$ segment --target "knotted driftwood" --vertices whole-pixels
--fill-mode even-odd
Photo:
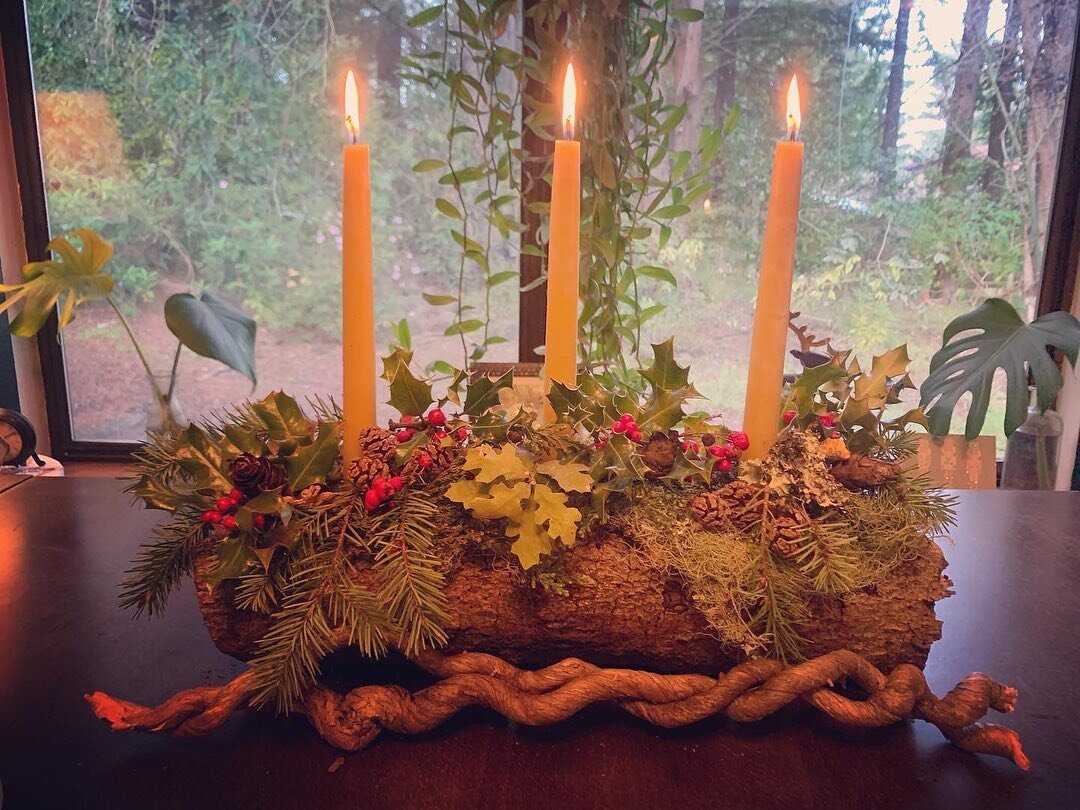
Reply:
[[[328,743],[351,752],[367,746],[383,729],[408,735],[431,730],[467,706],[483,705],[520,724],[537,725],[559,722],[595,702],[611,702],[638,717],[661,727],[678,727],[720,714],[739,722],[755,722],[798,700],[806,703],[840,723],[854,727],[880,727],[914,717],[935,724],[949,740],[964,750],[1006,757],[1025,770],[1029,764],[1015,731],[977,722],[990,709],[1007,713],[1014,708],[1017,692],[979,673],[971,674],[942,699],[930,692],[920,668],[900,664],[887,676],[860,655],[847,651],[836,651],[788,668],[774,659],[744,662],[718,677],[703,675],[663,675],[635,670],[603,669],[572,657],[538,671],[521,670],[496,657],[475,652],[449,656],[429,653],[413,660],[442,680],[413,694],[398,686],[362,686],[343,695],[320,684],[309,691],[297,707]],[[86,696],[96,715],[117,730],[138,730],[184,737],[204,735],[216,729],[249,700],[255,689],[250,670],[223,686],[184,690],[153,709],[97,693]],[[837,693],[831,685],[847,677],[868,693],[866,700],[854,700]]]

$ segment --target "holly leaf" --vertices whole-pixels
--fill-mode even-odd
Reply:
[[[318,428],[318,432],[313,442],[300,447],[286,459],[289,486],[291,490],[298,492],[315,483],[323,483],[339,456],[339,442],[340,424],[335,422],[321,422]]]
[[[949,433],[953,412],[959,399],[966,393],[972,394],[964,435],[971,441],[981,432],[986,416],[994,377],[999,367],[1005,371],[1007,378],[1005,433],[1010,436],[1024,421],[1028,404],[1028,369],[1036,383],[1038,408],[1043,412],[1052,405],[1063,383],[1061,372],[1046,351],[1046,346],[1054,346],[1063,352],[1075,369],[1080,345],[1080,322],[1070,313],[1054,312],[1042,316],[1030,324],[1026,323],[1009,303],[993,297],[973,311],[955,319],[945,328],[942,348],[932,357],[929,374],[922,384],[920,402],[934,436]]]
[[[813,412],[815,396],[824,385],[847,375],[847,368],[839,358],[835,357],[828,362],[814,367],[804,369],[791,386],[789,400],[800,418]]]
[[[263,400],[252,405],[253,409],[266,425],[269,437],[272,441],[285,442],[293,441],[297,442],[309,439],[314,431],[316,425],[304,415],[295,399],[280,391],[275,391],[266,396]]]
[[[470,416],[479,417],[492,408],[500,404],[499,391],[513,387],[513,371],[509,370],[497,380],[492,380],[487,377],[481,377],[473,381],[467,386],[463,412]]]
[[[640,374],[650,385],[650,395],[641,410],[638,421],[641,426],[661,430],[669,430],[686,416],[682,406],[689,400],[701,395],[689,381],[689,366],[679,366],[674,358],[674,339],[670,338],[665,342],[652,345],[655,360],[650,368],[638,370]]]
[[[244,571],[250,560],[245,536],[236,536],[220,541],[215,550],[215,565],[209,574],[208,579],[211,585],[216,585],[223,581],[238,578]]]
[[[583,493],[591,491],[594,482],[587,466],[582,464],[564,462],[557,460],[549,460],[536,466],[536,472],[553,479],[564,492],[579,492]]]
[[[221,447],[206,433],[193,423],[181,433],[182,441],[178,443],[175,452],[177,461],[182,469],[192,477],[195,488],[200,490],[207,489],[218,491],[228,491],[232,486],[232,482],[226,473],[227,467]]]
[[[191,500],[193,494],[177,492],[158,478],[153,476],[143,474],[127,487],[127,492],[142,500],[147,508],[171,512],[175,512],[178,508]]]
[[[66,237],[57,237],[51,240],[45,248],[55,256],[44,261],[27,263],[22,270],[23,282],[19,284],[0,284],[0,292],[6,294],[0,304],[0,315],[19,302],[23,307],[10,324],[10,333],[27,338],[36,334],[59,305],[58,321],[61,329],[74,319],[75,308],[84,301],[106,298],[111,292],[115,283],[111,276],[101,271],[113,254],[113,247],[92,229],[79,229],[70,234],[81,242],[81,248],[76,248]]]
[[[412,352],[398,347],[388,356],[383,359],[383,378],[389,383],[390,395],[388,403],[403,415],[421,416],[434,402],[431,383],[416,377],[409,368],[412,358]]]
[[[663,478],[682,483],[696,480],[706,484],[711,483],[713,469],[717,459],[706,453],[702,459],[697,459],[681,452],[677,454],[672,469]]]
[[[475,481],[482,483],[490,483],[501,477],[506,483],[525,480],[529,471],[518,455],[515,445],[507,443],[497,450],[489,445],[481,445],[467,451],[463,470],[476,472]]]
[[[898,377],[905,378],[909,384],[911,379],[907,377],[907,369],[910,363],[906,344],[879,355],[873,357],[871,370],[855,378],[853,398],[864,401],[869,409],[884,407],[890,399],[891,388],[889,380]],[[904,379],[900,379],[900,386],[904,385]]]
[[[689,378],[689,366],[679,366],[674,358],[674,338],[672,337],[662,343],[652,345],[654,360],[652,366],[647,369],[640,369],[639,373],[650,383],[653,391],[670,391],[690,387]]]
[[[266,449],[256,432],[235,423],[228,423],[224,428],[225,436],[238,453],[247,453],[258,456],[262,455]]]

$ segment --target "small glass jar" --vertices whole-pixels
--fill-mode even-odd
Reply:
[[[1037,404],[1034,387],[1029,387],[1030,401],[1026,420],[1007,440],[1000,487],[1006,489],[1053,490],[1055,485],[1059,445],[1063,429],[1063,420],[1053,409],[1041,414]]]
[[[183,429],[188,425],[188,421],[178,400],[175,389],[167,399],[165,395],[169,391],[171,379],[171,373],[155,373],[150,387],[151,391],[151,396],[146,408],[146,431],[152,433],[170,433]]]

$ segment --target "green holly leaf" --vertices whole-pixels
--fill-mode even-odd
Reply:
[[[473,381],[467,386],[463,412],[471,417],[478,417],[499,404],[499,390],[513,387],[513,373],[512,369],[494,381],[486,377],[481,377]]]
[[[1005,431],[1008,436],[1025,420],[1028,403],[1028,369],[1037,387],[1038,408],[1043,412],[1052,405],[1063,383],[1061,372],[1045,350],[1048,345],[1061,349],[1075,369],[1080,345],[1080,321],[1067,312],[1054,312],[1042,316],[1030,324],[1026,323],[1009,303],[993,297],[973,311],[955,319],[945,328],[942,348],[932,357],[929,374],[922,384],[920,402],[934,436],[949,433],[953,412],[959,399],[969,391],[972,396],[964,433],[970,441],[978,436],[984,424],[994,377],[998,368],[1004,369],[1007,377]]]
[[[594,482],[589,472],[589,466],[582,464],[565,462],[557,460],[549,460],[536,466],[536,472],[553,479],[564,492],[579,492],[583,493],[591,491]]]
[[[318,433],[312,443],[300,447],[286,459],[289,487],[295,492],[301,491],[312,484],[325,482],[326,478],[339,456],[340,424],[335,422],[321,422],[318,428]]]
[[[460,407],[461,405],[461,391],[462,385],[468,380],[468,373],[465,371],[446,364],[446,372],[451,378],[446,391],[446,395],[443,402],[451,402]],[[439,363],[436,363],[436,370],[439,370]]]
[[[483,445],[468,449],[463,467],[464,471],[476,471],[475,481],[482,483],[490,483],[501,477],[506,483],[524,480],[529,471],[518,454],[515,445],[508,443],[503,445],[497,450],[489,445]]]
[[[910,363],[906,344],[879,355],[873,357],[871,370],[855,378],[853,397],[858,400],[863,400],[870,409],[884,407],[890,399],[891,390],[896,386],[891,386],[889,381],[894,378],[901,377],[900,386],[904,385],[905,379],[909,385],[911,380],[907,375],[907,369]]]
[[[673,467],[663,478],[682,483],[689,481],[698,481],[705,484],[711,483],[713,470],[717,459],[706,453],[702,459],[693,458],[681,452],[676,455]]]
[[[165,511],[172,513],[186,503],[190,502],[193,496],[191,492],[179,492],[167,485],[157,477],[143,474],[126,488],[127,492],[142,500],[147,508]]]
[[[295,399],[280,391],[271,393],[261,401],[253,404],[252,408],[267,426],[270,440],[281,442],[299,442],[309,439],[314,431],[316,424],[305,416]]]
[[[233,485],[227,474],[227,466],[222,449],[209,435],[193,423],[181,433],[182,441],[178,443],[175,451],[177,461],[182,469],[192,477],[194,488],[201,490],[228,491]]]
[[[215,565],[209,574],[208,579],[211,585],[216,585],[223,581],[238,578],[244,571],[251,560],[245,536],[237,536],[225,539],[218,544],[215,550]]]
[[[73,320],[76,307],[84,301],[106,298],[111,292],[115,283],[111,276],[101,271],[113,254],[113,247],[92,229],[79,229],[70,234],[81,242],[81,248],[76,248],[66,237],[57,237],[51,240],[46,247],[55,257],[47,260],[25,264],[22,271],[24,281],[19,284],[0,284],[0,291],[6,295],[0,303],[0,315],[20,301],[23,306],[17,316],[10,322],[10,333],[24,337],[31,337],[39,331],[55,308],[59,306],[58,321],[61,329]]]
[[[800,418],[813,412],[816,393],[825,385],[841,378],[847,376],[847,368],[839,358],[835,357],[828,363],[805,369],[792,384],[789,397],[789,402],[794,408]]]
[[[674,339],[670,338],[663,343],[653,344],[654,362],[650,368],[638,370],[642,377],[650,384],[650,394],[637,418],[640,427],[658,430],[669,430],[686,416],[682,406],[689,400],[700,397],[700,393],[689,381],[689,366],[679,366],[674,358]]]
[[[670,391],[689,387],[689,366],[679,366],[674,358],[674,337],[662,343],[652,345],[654,361],[651,367],[647,369],[640,369],[639,373],[649,382],[654,392],[659,390]]]
[[[224,426],[224,435],[236,450],[236,454],[247,453],[258,456],[263,455],[266,451],[264,444],[259,438],[256,431],[250,430],[236,423],[231,423]]]
[[[421,416],[435,401],[432,395],[432,386],[430,382],[417,378],[412,372],[409,366],[412,359],[412,352],[399,347],[383,360],[383,378],[389,383],[390,395],[388,403],[403,415]]]

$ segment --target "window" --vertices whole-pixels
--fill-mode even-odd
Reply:
[[[401,75],[403,57],[442,45],[440,25],[411,27],[405,21],[429,4],[401,0],[372,4],[255,1],[163,4],[34,0],[28,18],[50,229],[55,235],[83,225],[97,228],[116,245],[117,298],[160,369],[167,371],[175,344],[161,320],[162,300],[173,291],[213,289],[244,307],[259,322],[257,395],[281,387],[299,396],[334,394],[340,389],[340,81],[346,64],[360,69],[371,97],[363,137],[372,144],[378,341],[381,348],[400,338],[393,326],[407,318],[418,361],[463,360],[453,322],[491,316],[491,333],[510,341],[492,344],[484,360],[517,360],[518,292],[512,282],[485,291],[483,276],[467,269],[461,282],[473,314],[429,303],[458,290],[459,254],[435,206],[441,172],[414,172],[416,162],[444,155],[450,122],[445,96]],[[676,334],[680,359],[693,362],[696,385],[732,424],[740,422],[773,140],[782,132],[781,90],[793,70],[804,83],[806,159],[793,305],[815,333],[857,350],[862,360],[906,341],[916,371],[924,371],[947,321],[989,296],[1000,296],[1035,314],[1076,30],[1076,4],[1003,0],[678,0],[672,3],[675,50],[661,77],[666,98],[688,106],[673,147],[693,149],[700,124],[731,128],[710,168],[715,189],[675,223],[672,237],[647,260],[672,269],[677,289],[651,278],[638,285],[649,339]],[[72,438],[76,441],[137,440],[145,427],[148,388],[123,333],[107,306],[88,306],[62,337]],[[179,401],[190,418],[252,394],[244,378],[185,351],[180,367]],[[519,267],[517,244],[510,238],[493,252],[499,272]],[[1000,430],[1003,392],[992,405],[986,428]],[[512,47],[522,25],[520,10],[501,36]],[[531,294],[524,310],[534,324],[543,298]]]

